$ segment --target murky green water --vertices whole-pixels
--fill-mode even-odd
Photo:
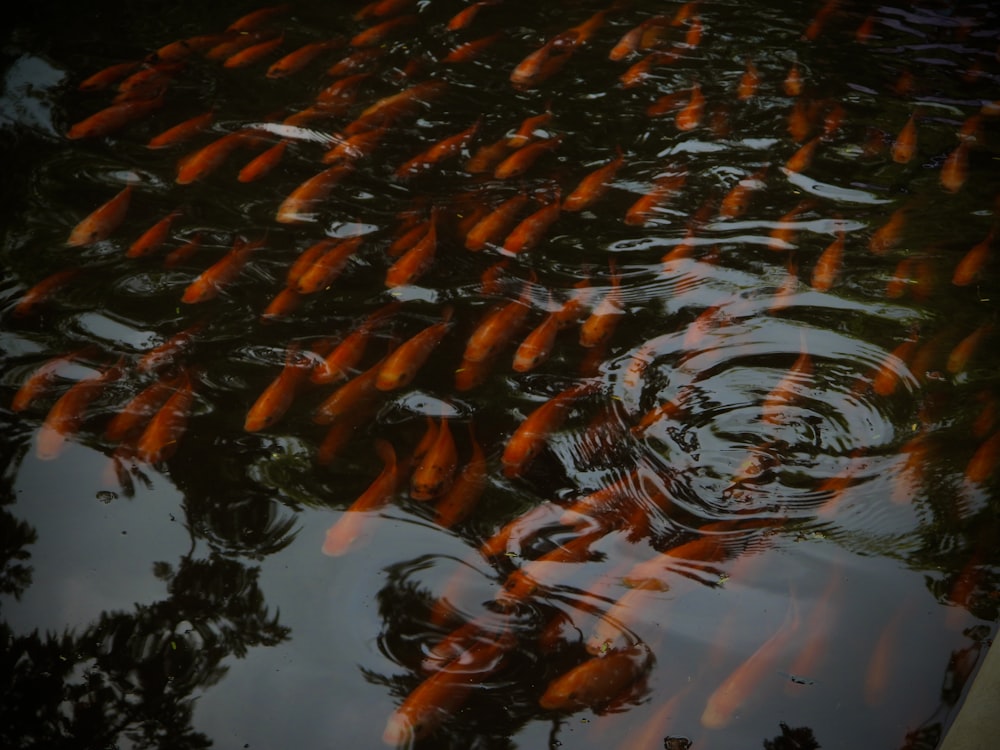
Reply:
[[[79,90],[87,76],[182,40],[219,32],[256,5],[141,4],[19,9],[4,40],[0,132],[4,151],[2,325],[3,577],[4,747],[382,747],[416,734],[416,747],[540,748],[935,747],[950,723],[995,629],[997,609],[997,291],[998,17],[986,4],[722,3],[500,3],[482,6],[466,28],[447,28],[465,3],[430,0],[357,20],[360,3],[294,3],[259,27],[281,44],[244,68],[193,52],[134,99],[155,107],[104,134],[78,138],[80,122],[111,105],[120,79],[98,91]],[[322,417],[340,383],[318,383],[318,363],[354,331],[371,334],[348,376],[377,373],[380,360],[444,318],[449,320],[401,388],[356,390],[333,417]],[[325,237],[357,244],[335,279],[301,291],[281,316],[266,314],[298,257]],[[329,165],[323,155],[354,132],[381,136],[320,199],[292,211],[284,200]],[[327,73],[382,19],[403,18],[336,101],[343,109],[304,117],[320,91],[359,72]],[[574,299],[547,357],[529,369],[511,367],[520,342]],[[127,207],[100,238],[68,244],[75,227],[131,184]],[[412,274],[393,269],[392,243],[411,227],[435,253]],[[488,211],[524,195],[516,220],[478,251],[467,248]],[[621,160],[586,210],[555,209],[589,173]],[[339,40],[293,76],[266,77],[271,63],[310,42]],[[524,143],[504,147],[523,169],[474,169],[481,148],[510,138],[528,120]],[[232,133],[233,150],[213,169],[189,181],[190,155]],[[212,111],[210,126],[163,150],[146,144],[168,127]],[[536,456],[514,465],[524,421],[562,405],[540,428]],[[137,395],[160,383],[142,420],[119,436],[115,419]],[[469,136],[416,175],[400,167],[444,138]],[[258,426],[246,419],[274,380],[289,397]],[[176,210],[162,246],[130,258],[132,242]],[[280,141],[285,151],[267,174],[241,182],[241,169]],[[527,249],[515,252],[513,224],[549,207]],[[199,301],[199,281],[230,258],[239,263]],[[65,354],[50,381],[29,398],[24,383]],[[33,286],[67,270],[57,289],[26,309]],[[485,39],[474,59],[448,63],[450,49]],[[145,355],[181,333],[187,344],[153,362]],[[639,27],[639,49],[610,60],[617,43]],[[505,308],[496,339],[482,346],[484,320]],[[542,48],[541,72],[525,81],[522,60]],[[397,482],[376,492],[391,447]],[[437,465],[448,496],[420,489]],[[420,94],[397,110],[386,99],[416,85]],[[74,407],[70,402],[103,372],[107,379]]]

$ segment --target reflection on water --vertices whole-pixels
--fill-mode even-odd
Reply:
[[[780,5],[474,2],[383,0],[347,8],[302,2],[270,7],[131,4],[126,8],[66,9],[61,32],[27,8],[6,39],[1,135],[9,165],[3,240],[3,572],[4,745],[244,746],[595,747],[935,747],[951,722],[993,632],[997,611],[997,461],[1000,439],[996,378],[997,16],[985,3],[878,6],[834,1]]]

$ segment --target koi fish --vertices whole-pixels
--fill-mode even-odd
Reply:
[[[891,147],[890,151],[892,158],[896,163],[905,164],[911,161],[916,152],[917,144],[916,113],[912,113],[906,123],[897,136]]]
[[[505,35],[502,30],[488,35],[459,45],[451,49],[445,56],[441,58],[441,62],[448,64],[456,64],[468,62],[480,56],[486,49],[494,44]]]
[[[87,138],[96,138],[105,136],[115,132],[130,124],[151,114],[163,106],[165,100],[162,92],[158,97],[141,99],[129,99],[115,103],[100,111],[74,124],[67,132],[67,138],[73,140]]]
[[[188,304],[201,303],[215,298],[223,287],[233,282],[249,260],[251,254],[264,244],[263,238],[251,243],[238,236],[231,250],[214,264],[204,271],[193,281],[189,285],[182,296],[182,302]]]
[[[518,426],[506,444],[502,457],[503,471],[504,475],[510,478],[521,476],[544,446],[548,438],[566,419],[572,406],[581,398],[598,390],[598,384],[593,381],[587,381],[567,388],[538,407]]]
[[[620,146],[617,149],[617,156],[606,164],[596,169],[581,179],[577,186],[564,200],[562,206],[564,211],[577,212],[587,209],[603,197],[610,188],[615,176],[624,163],[624,156]]]
[[[689,131],[695,128],[700,124],[704,109],[705,100],[701,90],[700,82],[696,81],[690,91],[690,97],[688,102],[678,113],[675,119],[675,123],[677,128],[682,131]]]
[[[382,98],[369,106],[350,124],[343,131],[347,137],[378,127],[390,125],[401,117],[414,111],[421,103],[440,96],[449,87],[445,81],[432,79],[415,84],[394,94]]]
[[[962,140],[955,149],[951,152],[942,165],[940,172],[940,182],[947,192],[956,193],[964,184],[968,175],[968,151],[970,147],[970,141]]]
[[[821,254],[813,270],[812,287],[819,291],[826,292],[832,287],[839,275],[842,266],[845,242],[844,231],[839,231],[837,237]]]
[[[161,408],[169,398],[184,382],[184,375],[160,378],[142,390],[117,411],[105,429],[105,436],[108,441],[120,442],[144,430],[146,425]]]
[[[627,31],[612,48],[609,54],[609,60],[618,61],[624,59],[642,49],[651,31],[656,35],[669,24],[669,19],[662,15],[658,15],[644,20]]]
[[[151,99],[164,94],[175,74],[183,68],[183,62],[159,62],[148,64],[119,83],[118,93],[112,102],[117,103],[139,99]]]
[[[173,224],[182,214],[180,210],[175,210],[158,221],[131,244],[126,252],[126,257],[133,258],[143,257],[156,251],[166,240]]]
[[[801,172],[808,168],[811,164],[820,141],[821,136],[815,136],[800,147],[785,163],[785,169],[789,172],[796,173]]]
[[[799,96],[802,91],[804,83],[801,72],[797,63],[793,62],[783,82],[783,92],[788,96],[792,97]]]
[[[365,491],[347,508],[333,525],[327,530],[322,548],[323,554],[329,556],[340,556],[348,552],[371,523],[372,512],[388,504],[399,488],[402,472],[394,450],[391,444],[384,440],[378,439],[375,443],[376,452],[384,465],[379,475]]]
[[[414,0],[372,0],[356,12],[354,15],[355,20],[365,20],[371,18],[378,18],[398,13],[414,2]]]
[[[791,636],[797,631],[799,622],[796,606],[793,599],[792,609],[782,626],[777,630],[745,661],[730,674],[711,694],[701,716],[701,725],[710,729],[720,729],[728,725],[740,708],[746,704],[761,687],[764,677],[775,668],[776,663]]]
[[[317,220],[317,214],[315,210],[329,195],[333,188],[352,172],[354,168],[349,165],[336,165],[320,172],[302,183],[289,194],[281,203],[276,214],[276,219],[279,223],[290,224],[310,223]]]
[[[12,315],[17,318],[24,318],[30,316],[39,307],[49,300],[59,291],[65,287],[82,273],[82,268],[71,268],[58,271],[51,274],[35,284],[26,291],[12,310]]]
[[[274,79],[290,76],[302,70],[323,53],[343,46],[342,40],[333,39],[309,43],[289,53],[272,64],[266,72],[266,77]]]
[[[516,88],[522,90],[534,87],[542,83],[560,70],[568,60],[574,51],[574,46],[563,46],[558,36],[554,37],[528,55],[516,65],[510,76],[510,82]]]
[[[869,245],[870,251],[877,255],[883,255],[897,244],[905,227],[907,219],[908,207],[902,206],[891,214],[887,222],[876,230],[872,235]]]
[[[215,115],[214,111],[209,111],[193,117],[169,128],[156,136],[152,137],[147,144],[147,148],[154,149],[160,149],[170,147],[186,141],[211,126],[214,121]]]
[[[534,142],[517,150],[512,154],[501,161],[496,167],[493,174],[495,178],[503,180],[522,175],[544,154],[557,148],[563,139],[562,134]]]
[[[780,218],[769,234],[768,248],[777,252],[793,248],[792,242],[798,230],[796,219],[813,205],[806,199],[798,204]]]
[[[123,372],[123,357],[118,362],[95,375],[78,381],[65,391],[50,409],[37,435],[37,446],[36,455],[43,460],[50,460],[57,457],[67,439],[81,429],[87,407],[100,396],[108,384],[119,379]]]
[[[550,682],[539,701],[541,707],[548,710],[571,711],[583,708],[596,708],[620,700],[634,687],[641,677],[652,665],[653,657],[645,646],[640,644],[628,649],[592,657]]]
[[[464,520],[471,514],[485,489],[487,481],[487,461],[482,449],[475,436],[475,432],[470,421],[469,428],[469,437],[471,449],[471,455],[468,462],[457,475],[450,488],[435,502],[435,522],[443,528],[450,528]]]
[[[523,193],[519,193],[502,203],[473,226],[465,236],[465,248],[471,251],[478,251],[484,249],[487,245],[496,244],[506,235],[518,215],[530,200],[529,196]]]
[[[523,290],[519,298],[493,310],[485,316],[468,340],[462,359],[471,362],[481,362],[490,359],[513,338],[526,319],[531,309],[530,304],[531,280],[525,282]]]
[[[302,355],[298,344],[293,344],[286,354],[284,367],[277,377],[268,385],[251,407],[245,420],[244,429],[248,432],[256,432],[273,426],[289,409],[297,392],[309,377],[312,363]]]
[[[410,481],[410,497],[415,500],[426,501],[439,497],[451,487],[457,465],[457,451],[448,422],[442,417],[439,424],[433,444],[419,460]]]
[[[96,348],[92,346],[87,346],[65,355],[49,359],[40,366],[23,382],[14,395],[11,405],[12,412],[20,412],[26,410],[49,390],[61,370],[80,359],[96,355]]]
[[[415,23],[417,19],[417,15],[410,14],[395,17],[368,28],[356,34],[348,43],[353,47],[369,47],[381,44],[390,36],[405,26]]]
[[[324,164],[334,165],[339,164],[348,164],[369,156],[382,141],[388,132],[388,125],[383,125],[354,134],[340,140],[328,151],[324,154],[321,160]]]
[[[262,178],[272,171],[280,162],[284,155],[289,142],[287,139],[282,139],[262,153],[255,157],[241,168],[237,176],[238,181],[242,183],[252,182]]]
[[[455,154],[465,147],[478,131],[481,121],[476,121],[471,126],[456,134],[445,138],[437,142],[427,149],[403,164],[397,169],[395,175],[398,180],[405,180],[419,174]]]
[[[185,185],[190,184],[206,177],[221,166],[235,150],[246,144],[253,136],[245,131],[236,131],[222,136],[198,150],[182,158],[178,164],[178,172],[175,180],[177,184]]]
[[[561,322],[559,310],[553,310],[545,318],[522,342],[516,351],[513,362],[513,369],[518,372],[527,372],[535,368],[550,356]]]
[[[248,13],[234,21],[227,27],[227,31],[245,33],[251,32],[259,29],[276,17],[289,12],[292,6],[288,3],[284,3],[271,6],[264,7]]]
[[[580,346],[591,348],[604,344],[608,341],[625,313],[622,302],[620,276],[612,260],[611,267],[611,288],[581,326],[579,337]]]
[[[737,98],[741,101],[745,101],[753,97],[756,93],[759,86],[760,77],[757,69],[752,60],[747,59],[744,73],[742,75],[737,88]]]
[[[545,205],[522,220],[507,236],[503,244],[503,251],[513,255],[529,250],[538,244],[548,229],[559,217],[561,206],[560,192],[557,188],[553,197]]]
[[[974,246],[965,254],[956,267],[952,279],[953,284],[959,286],[965,286],[970,284],[981,275],[982,271],[985,266],[990,254],[994,231],[991,229],[986,238]]]
[[[376,387],[382,391],[394,390],[408,385],[443,339],[452,326],[453,307],[447,306],[441,320],[427,327],[399,346],[385,360],[376,380]]]
[[[550,123],[554,116],[549,108],[544,112],[537,115],[526,117],[521,123],[514,133],[514,134],[507,138],[506,143],[512,149],[516,149],[526,145],[534,139],[539,132],[545,133],[541,129]]]
[[[964,473],[965,481],[974,484],[985,482],[996,472],[1000,461],[1000,431],[998,431],[981,443],[966,466]]]
[[[327,287],[340,276],[350,260],[358,251],[365,237],[359,235],[354,237],[322,240],[316,245],[323,245],[323,250],[316,259],[301,271],[294,283],[294,287],[297,293],[304,295],[312,294]]]
[[[720,205],[719,216],[724,219],[731,219],[742,215],[748,208],[751,195],[756,191],[765,187],[764,180],[769,165],[765,165],[751,175],[738,181],[725,195]]]
[[[969,361],[979,348],[984,338],[992,332],[993,326],[992,321],[985,321],[957,344],[951,351],[947,360],[946,368],[949,373],[955,375],[965,370]]]
[[[640,85],[651,75],[654,68],[658,66],[670,64],[679,59],[679,54],[674,51],[661,51],[650,53],[629,67],[619,78],[623,88],[629,89]]]
[[[382,324],[398,310],[402,303],[395,300],[370,314],[358,327],[347,335],[326,357],[323,361],[316,364],[311,375],[311,381],[316,384],[330,383],[347,376],[350,370],[356,366],[363,356],[368,343],[377,327]]]
[[[122,222],[128,209],[132,193],[132,185],[128,184],[120,192],[81,221],[71,232],[66,244],[71,247],[79,247],[94,243],[108,238]]]
[[[893,655],[898,647],[901,631],[905,626],[908,607],[904,605],[900,607],[884,625],[871,653],[863,689],[866,703],[870,706],[877,706],[883,702],[889,685],[892,668]]]
[[[661,208],[686,184],[687,170],[668,172],[655,179],[652,188],[636,201],[632,205],[627,211],[624,219],[626,224],[630,226],[644,226],[654,217],[657,209]]]
[[[134,60],[113,64],[88,77],[78,85],[78,90],[85,92],[103,90],[113,85],[133,72],[142,65],[142,61]]]
[[[155,464],[169,459],[174,453],[181,438],[186,430],[191,410],[194,404],[194,382],[191,372],[184,372],[183,382],[166,401],[149,422],[138,441],[136,455],[139,460],[149,464]]]
[[[408,250],[387,269],[385,280],[386,286],[392,288],[413,283],[428,271],[434,261],[437,248],[437,218],[438,210],[436,206],[432,211],[428,229],[422,238]]]
[[[762,407],[762,420],[774,424],[779,423],[782,412],[789,404],[794,403],[801,389],[813,374],[813,363],[803,344],[803,350],[781,381],[772,389],[764,400]]]
[[[380,393],[376,387],[377,376],[384,363],[384,358],[342,385],[321,403],[314,412],[313,421],[318,424],[327,425],[339,420],[352,413],[360,410],[364,410],[371,404],[376,401]]]

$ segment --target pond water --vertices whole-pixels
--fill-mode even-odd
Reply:
[[[0,300],[3,573],[0,577],[4,666],[3,747],[831,748],[935,748],[949,726],[996,630],[1000,554],[997,210],[1000,144],[1000,18],[988,3],[716,2],[298,2],[273,6],[182,1],[19,7],[4,37],[0,137],[4,158]]]

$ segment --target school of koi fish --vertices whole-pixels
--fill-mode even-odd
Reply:
[[[946,519],[958,529],[996,510],[1000,419],[995,372],[998,187],[1000,19],[987,4],[916,3],[894,7],[833,0],[795,4],[763,38],[752,31],[756,10],[718,9],[713,2],[567,2],[545,9],[514,0],[375,0],[337,11],[335,32],[296,2],[259,8],[223,26],[81,76],[67,100],[66,147],[100,155],[108,165],[65,230],[61,268],[41,279],[25,279],[4,317],[11,328],[56,319],[77,285],[107,284],[109,294],[148,295],[152,344],[104,349],[93,342],[40,359],[26,372],[9,406],[21,420],[33,420],[36,457],[56,461],[69,440],[99,445],[122,486],[143,466],[168,470],[205,413],[227,410],[236,437],[294,436],[310,445],[315,472],[382,465],[360,496],[335,502],[320,550],[336,564],[365,566],[364,549],[403,511],[466,541],[470,556],[441,580],[412,619],[418,645],[393,632],[381,637],[409,674],[381,734],[388,746],[474,746],[460,727],[477,710],[496,715],[514,695],[538,717],[588,715],[594,746],[730,748],[755,710],[809,691],[837,650],[836,613],[846,606],[844,565],[812,557],[811,593],[788,571],[783,549],[898,513],[916,528]],[[872,638],[827,698],[884,716],[910,603],[874,618]],[[954,647],[997,562],[994,523],[937,587]],[[718,599],[767,578],[779,605],[748,630]],[[900,708],[877,747],[913,747],[923,714]],[[694,657],[671,643],[672,622],[687,617],[685,628],[717,632],[716,647]],[[239,384],[226,386],[210,364],[221,347],[246,352]],[[204,82],[252,93],[230,110],[211,101]],[[829,48],[855,50],[851,69],[830,69]],[[678,612],[692,601],[709,601],[707,620]],[[936,463],[941,452],[959,469],[946,472]],[[742,630],[753,642],[728,651]]]

